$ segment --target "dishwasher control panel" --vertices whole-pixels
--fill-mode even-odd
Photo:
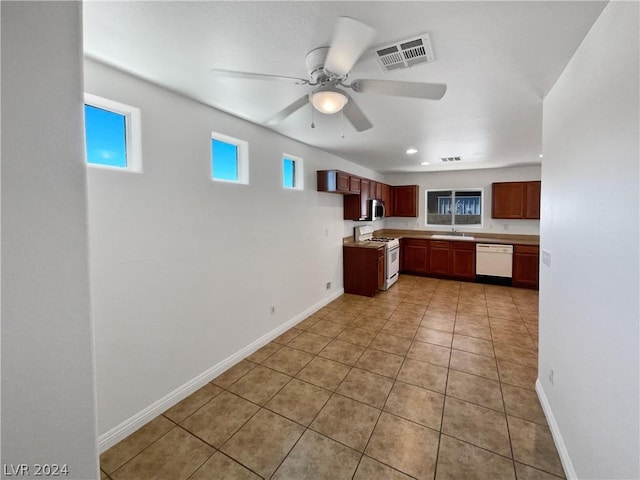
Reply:
[[[478,243],[476,246],[476,252],[500,253],[505,254],[513,254],[513,245],[491,244],[485,244]]]

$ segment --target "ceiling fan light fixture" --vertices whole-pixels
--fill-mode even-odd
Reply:
[[[348,97],[341,91],[333,87],[321,87],[321,88],[312,93],[311,101],[315,109],[324,114],[334,114],[341,111],[348,101]]]

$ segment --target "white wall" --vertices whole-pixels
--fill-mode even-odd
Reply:
[[[496,182],[519,181],[529,181],[540,180],[540,166],[529,166],[527,167],[517,167],[490,169],[421,173],[390,174],[385,176],[385,182],[394,185],[419,185],[419,218],[397,218],[391,217],[385,220],[385,228],[428,230],[450,230],[452,227],[426,227],[425,189],[470,188],[484,188],[484,198],[483,227],[466,227],[460,226],[459,231],[490,233],[539,235],[539,220],[507,220],[491,219],[491,183]]]
[[[568,476],[584,479],[640,478],[639,441],[639,241],[639,38],[637,2],[611,2],[605,9],[544,101],[543,142],[541,247],[551,253],[551,267],[541,265],[540,286],[540,319],[539,396],[547,402]],[[554,384],[547,378],[550,369],[554,369]]]
[[[65,478],[98,479],[93,364],[88,278],[87,207],[83,138],[81,2],[1,2],[2,46],[1,54],[2,80],[2,337],[2,465],[30,464],[34,476],[33,463],[68,464],[69,474]]]
[[[89,190],[91,287],[96,334],[99,432],[104,435],[136,416],[147,407],[311,307],[342,291],[342,239],[345,231],[341,195],[316,192],[316,170],[337,168],[370,178],[378,177],[374,172],[203,105],[88,59],[85,63],[86,92],[142,108],[143,174],[137,174],[89,168]],[[249,141],[250,170],[248,186],[210,181],[210,133],[214,131]],[[305,191],[291,191],[281,188],[281,157],[284,152],[304,158]],[[270,305],[276,305],[276,315],[270,315]],[[327,281],[333,282],[331,290],[324,289]]]
[[[359,226],[368,225],[372,225],[374,228],[374,230],[380,230],[385,228],[385,220],[367,221],[356,221],[344,220],[344,237],[353,237],[355,227]]]

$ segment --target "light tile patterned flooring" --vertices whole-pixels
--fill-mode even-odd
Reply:
[[[100,456],[102,478],[115,480],[154,479],[170,480],[243,479],[458,479],[556,479],[564,473],[534,389],[537,372],[538,292],[402,275],[395,287],[372,298],[344,295],[241,362]]]

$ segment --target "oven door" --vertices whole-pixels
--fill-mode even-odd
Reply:
[[[391,248],[386,251],[386,262],[385,283],[384,290],[386,290],[392,286],[398,279],[399,273],[399,256],[400,250],[399,245],[395,247]]]

